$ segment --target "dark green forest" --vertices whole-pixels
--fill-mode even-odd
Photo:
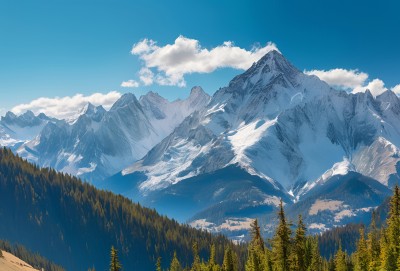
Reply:
[[[203,231],[196,230],[186,225],[181,225],[175,221],[159,215],[156,211],[145,208],[121,196],[98,190],[87,183],[83,183],[77,178],[57,172],[51,169],[42,169],[23,160],[7,149],[0,149],[0,239],[23,244],[31,250],[36,252],[62,266],[67,270],[87,270],[90,266],[102,271],[109,263],[109,247],[114,246],[119,252],[120,259],[124,266],[125,270],[153,270],[158,257],[162,257],[166,266],[172,259],[175,250],[182,264],[187,265],[193,261],[192,245],[197,242],[199,255],[203,258],[210,253],[210,244],[215,244],[216,262],[222,262],[225,247],[229,246],[239,255],[244,258],[246,251],[244,246],[235,246],[226,238],[222,236],[215,236]]]

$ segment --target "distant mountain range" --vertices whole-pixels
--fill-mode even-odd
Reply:
[[[228,86],[218,90],[211,98],[198,87],[193,88],[188,100],[169,102],[155,93],[149,93],[137,100],[133,94],[126,94],[108,111],[88,105],[82,115],[73,123],[51,119],[43,115],[35,117],[29,112],[18,117],[9,112],[0,122],[1,141],[22,156],[42,166],[48,166],[92,181],[95,185],[124,195],[178,219],[212,231],[228,233],[232,236],[241,236],[247,231],[251,218],[260,217],[265,233],[269,232],[273,224],[272,217],[281,198],[292,217],[302,212],[312,231],[317,232],[364,217],[373,208],[382,203],[393,185],[399,181],[400,141],[400,100],[390,89],[375,98],[370,92],[353,94],[332,88],[315,76],[306,75],[295,67],[278,51],[271,51],[245,72],[232,79]],[[30,125],[23,124],[26,119],[32,120]]]
[[[43,167],[51,167],[59,171],[78,176],[88,181],[101,180],[118,172],[142,157],[155,145],[165,137],[190,114],[208,104],[210,97],[199,87],[194,87],[187,99],[170,102],[156,93],[150,92],[137,100],[133,94],[125,94],[107,111],[101,106],[94,107],[91,103],[84,107],[76,120],[70,121],[52,119],[42,114],[35,116],[30,110],[19,117],[9,112],[0,121],[0,144],[10,147],[21,156]]]

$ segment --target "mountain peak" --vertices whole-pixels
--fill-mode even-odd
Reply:
[[[88,102],[82,109],[82,111],[81,109],[82,114],[90,114],[94,112],[95,111],[95,107],[92,103]]]
[[[21,115],[22,116],[26,118],[34,118],[35,117],[34,113],[30,110],[27,110],[26,112]]]
[[[39,113],[39,115],[37,117],[42,120],[49,120],[50,119],[46,114],[42,112],[43,113]]]
[[[133,93],[125,93],[127,94],[123,94],[114,104],[110,110],[111,111],[116,110],[116,109],[124,107],[132,103],[138,103],[138,101]]]
[[[207,105],[211,98],[200,86],[194,86],[191,90],[189,97],[187,99],[188,102],[190,107],[197,107],[200,105]]]
[[[89,102],[82,108],[80,116],[87,116],[93,120],[98,122],[99,121],[100,121],[106,112],[102,105],[96,106]]]
[[[192,87],[190,94],[190,96],[192,96],[207,95],[203,89],[201,89],[203,88],[199,86],[196,86]]]
[[[390,90],[391,89],[386,89],[385,91],[380,94],[376,97],[378,99],[387,101],[394,100],[398,100],[399,98],[394,91]]]
[[[298,69],[291,64],[281,53],[276,50],[272,50],[266,54],[259,60],[252,65],[249,69],[242,74],[237,76],[230,82],[229,86],[232,87],[239,86],[239,88],[245,87],[245,86],[258,84],[261,80],[261,84],[265,84],[271,81],[271,80],[280,76],[284,76],[290,83],[295,83],[295,77],[301,73]]]
[[[254,67],[258,69],[258,70],[261,69],[265,72],[279,72],[284,74],[288,74],[297,73],[300,71],[290,63],[281,53],[276,50],[272,50],[266,54],[258,61],[251,67]]]
[[[6,123],[9,125],[17,125],[21,127],[25,127],[29,126],[30,127],[39,125],[42,121],[42,119],[36,116],[35,115],[31,110],[27,110],[26,112],[18,116],[12,112],[11,111],[7,112],[5,116],[1,118],[1,121]]]
[[[1,119],[2,121],[9,122],[17,118],[17,115],[10,111],[6,112],[5,116],[2,116]]]
[[[139,100],[142,105],[148,103],[155,103],[153,102],[160,103],[164,103],[168,101],[163,97],[161,96],[156,92],[150,91],[144,95],[141,96]]]

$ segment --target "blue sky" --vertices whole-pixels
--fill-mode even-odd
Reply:
[[[138,72],[147,65],[139,55],[131,55],[132,46],[145,38],[153,40],[160,47],[173,43],[181,35],[189,39],[196,40],[201,48],[211,50],[227,41],[232,41],[234,45],[249,51],[255,46],[264,47],[269,42],[273,42],[290,61],[301,70],[326,70],[340,68],[368,73],[368,78],[364,84],[378,77],[389,88],[400,84],[400,1],[323,1],[319,0],[233,1],[218,0],[184,1],[64,0],[40,0],[32,1],[0,0],[0,108],[8,110],[21,103],[27,103],[40,97],[72,96],[78,93],[85,95],[115,91],[122,93],[133,92],[138,96],[150,90],[156,91],[169,99],[187,97],[191,86],[200,85],[211,95],[220,87],[225,86],[234,75],[241,73],[241,69],[221,68],[205,73],[184,74],[185,87],[171,86],[161,86],[155,82],[146,86],[142,84],[136,88],[124,88],[120,86],[122,81],[133,80],[140,82]],[[158,65],[152,71],[157,72]]]

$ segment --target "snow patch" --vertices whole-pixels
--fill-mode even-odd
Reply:
[[[330,228],[327,228],[325,224],[321,223],[311,223],[308,227],[309,229],[321,231],[321,232],[324,231],[328,230]]]
[[[195,228],[209,231],[215,233],[223,231],[231,231],[229,232],[236,231],[248,230],[251,228],[251,224],[254,220],[250,218],[229,218],[231,219],[227,219],[222,223],[218,225],[214,223],[210,222],[209,222],[205,219],[201,219],[193,221],[189,224],[191,226]]]
[[[264,204],[268,205],[272,205],[278,207],[280,204],[281,199],[276,196],[267,196],[264,200]],[[285,205],[284,201],[283,204],[284,205]]]
[[[310,215],[316,215],[321,211],[327,211],[325,210],[332,211],[336,211],[342,208],[343,202],[344,201],[332,200],[323,200],[317,199],[314,204],[310,207],[309,214]]]
[[[340,222],[343,218],[356,216],[356,215],[352,210],[346,209],[344,210],[343,210],[335,214],[334,219],[335,222]]]

